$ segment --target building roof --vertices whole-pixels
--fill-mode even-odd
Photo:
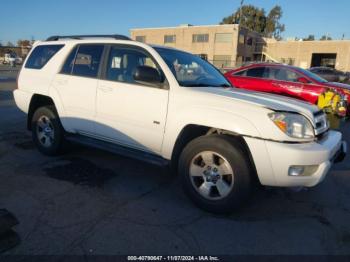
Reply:
[[[198,28],[215,27],[235,27],[239,26],[239,24],[235,24],[211,25],[198,25],[184,24],[182,25],[170,27],[163,27],[145,28],[138,28],[130,29],[130,31],[139,30],[156,30],[173,29],[190,28]]]

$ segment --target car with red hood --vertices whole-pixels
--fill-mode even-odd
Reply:
[[[340,83],[330,82],[307,70],[297,67],[283,64],[273,63],[254,63],[226,72],[225,76],[235,88],[239,88],[282,95],[295,98],[309,102],[313,104],[317,104],[319,96],[330,90],[334,91],[340,95],[343,101],[342,102],[347,104],[346,107],[348,107],[350,100],[350,85]],[[346,113],[349,114],[349,107]]]

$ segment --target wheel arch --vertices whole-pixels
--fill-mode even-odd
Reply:
[[[178,166],[179,159],[182,152],[188,143],[197,138],[202,136],[219,135],[230,137],[234,143],[239,143],[247,156],[252,168],[253,177],[259,184],[258,174],[256,168],[250,149],[243,136],[237,133],[230,131],[218,128],[200,125],[189,124],[184,127],[177,138],[172,152],[171,161],[171,167],[173,170],[177,170]]]
[[[32,121],[31,121],[35,111],[39,108],[45,106],[54,106],[55,108],[55,104],[53,100],[48,96],[43,95],[39,94],[34,94],[31,99],[29,106],[28,114],[27,119],[27,129],[30,130],[31,130],[32,126]]]

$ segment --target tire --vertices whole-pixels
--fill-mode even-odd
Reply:
[[[211,135],[197,138],[189,143],[182,152],[179,161],[179,171],[184,191],[197,206],[207,211],[214,213],[230,213],[245,204],[249,198],[255,181],[253,178],[253,168],[245,149],[239,141],[231,137],[223,135]],[[224,175],[223,173],[233,173]]]
[[[32,138],[39,151],[45,155],[52,156],[58,155],[62,152],[64,141],[64,131],[59,119],[58,115],[54,106],[45,106],[37,109],[34,113],[32,119]]]

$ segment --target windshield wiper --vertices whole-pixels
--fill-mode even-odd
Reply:
[[[209,87],[212,86],[207,84],[201,83],[197,84],[195,83],[191,84],[186,84],[185,87]]]
[[[210,84],[200,83],[198,84],[194,83],[192,84],[188,84],[184,86],[189,87],[231,87],[231,85],[227,84],[214,85]]]
[[[233,87],[231,85],[227,84],[223,84],[219,85],[214,87]]]

